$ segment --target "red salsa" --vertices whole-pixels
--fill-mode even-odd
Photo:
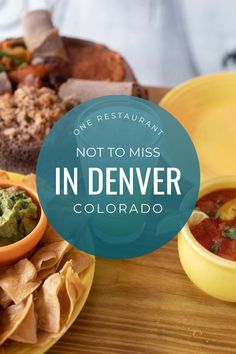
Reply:
[[[208,250],[221,257],[236,261],[236,211],[235,207],[236,199],[236,189],[222,189],[210,193],[199,199],[196,205],[196,209],[200,210],[207,214],[209,218],[203,220],[199,223],[190,227],[192,233],[199,243]]]

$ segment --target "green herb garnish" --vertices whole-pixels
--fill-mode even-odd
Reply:
[[[215,205],[218,210],[222,204],[221,198],[217,198],[215,202]]]
[[[0,50],[0,57],[6,57],[12,60],[15,64],[19,65],[25,62],[25,60],[18,58],[11,54],[5,51]]]
[[[6,70],[5,66],[0,63],[0,72],[2,72],[6,71]]]
[[[218,209],[216,213],[215,214],[214,219],[218,219],[220,217],[220,213],[221,213],[219,209]]]
[[[28,123],[32,121],[32,117],[31,117],[26,113],[24,117],[24,120]]]
[[[230,238],[231,239],[236,240],[236,228],[231,227],[227,225],[225,226],[224,227],[222,233],[223,236],[226,237]]]
[[[219,251],[220,245],[220,241],[215,241],[210,250],[211,252],[217,255]]]
[[[16,191],[18,192],[15,192],[9,197],[11,201],[15,202],[21,199],[26,199],[27,197],[25,192],[21,191]]]

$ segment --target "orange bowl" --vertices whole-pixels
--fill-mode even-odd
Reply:
[[[47,226],[47,220],[45,215],[41,207],[37,194],[32,190],[28,187],[21,183],[12,181],[0,180],[0,188],[6,188],[14,186],[26,192],[27,194],[38,207],[39,218],[38,223],[31,233],[26,236],[20,240],[14,243],[4,246],[0,247],[0,266],[7,265],[14,263],[20,259],[29,255],[34,249],[43,236]]]

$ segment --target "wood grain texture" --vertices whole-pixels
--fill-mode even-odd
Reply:
[[[81,314],[68,332],[48,353],[53,354],[76,354],[80,353],[97,354],[217,354],[236,354],[236,305],[218,301],[204,294],[192,284],[183,271],[178,258],[177,243],[174,239],[163,248],[148,255],[130,260],[111,260],[97,259],[95,281],[87,303]]]
[[[74,324],[61,340],[47,353],[51,354],[173,354],[231,354],[236,353],[236,305],[219,301],[204,294],[192,284],[183,271],[178,258],[177,243],[175,239],[159,250],[145,256],[128,260],[113,260],[97,259],[95,278],[89,298],[81,314]],[[150,91],[152,100],[157,102],[166,91],[152,88]]]

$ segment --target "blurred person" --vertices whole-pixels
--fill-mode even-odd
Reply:
[[[54,22],[59,28],[62,34],[93,40],[105,44],[121,53],[128,61],[134,70],[139,81],[145,84],[160,86],[172,86],[198,75],[227,70],[236,68],[236,26],[234,15],[236,8],[236,1],[232,0],[225,1],[221,0],[74,0],[0,0],[0,38],[23,35],[20,18],[24,12],[38,8],[47,8],[52,12]]]

